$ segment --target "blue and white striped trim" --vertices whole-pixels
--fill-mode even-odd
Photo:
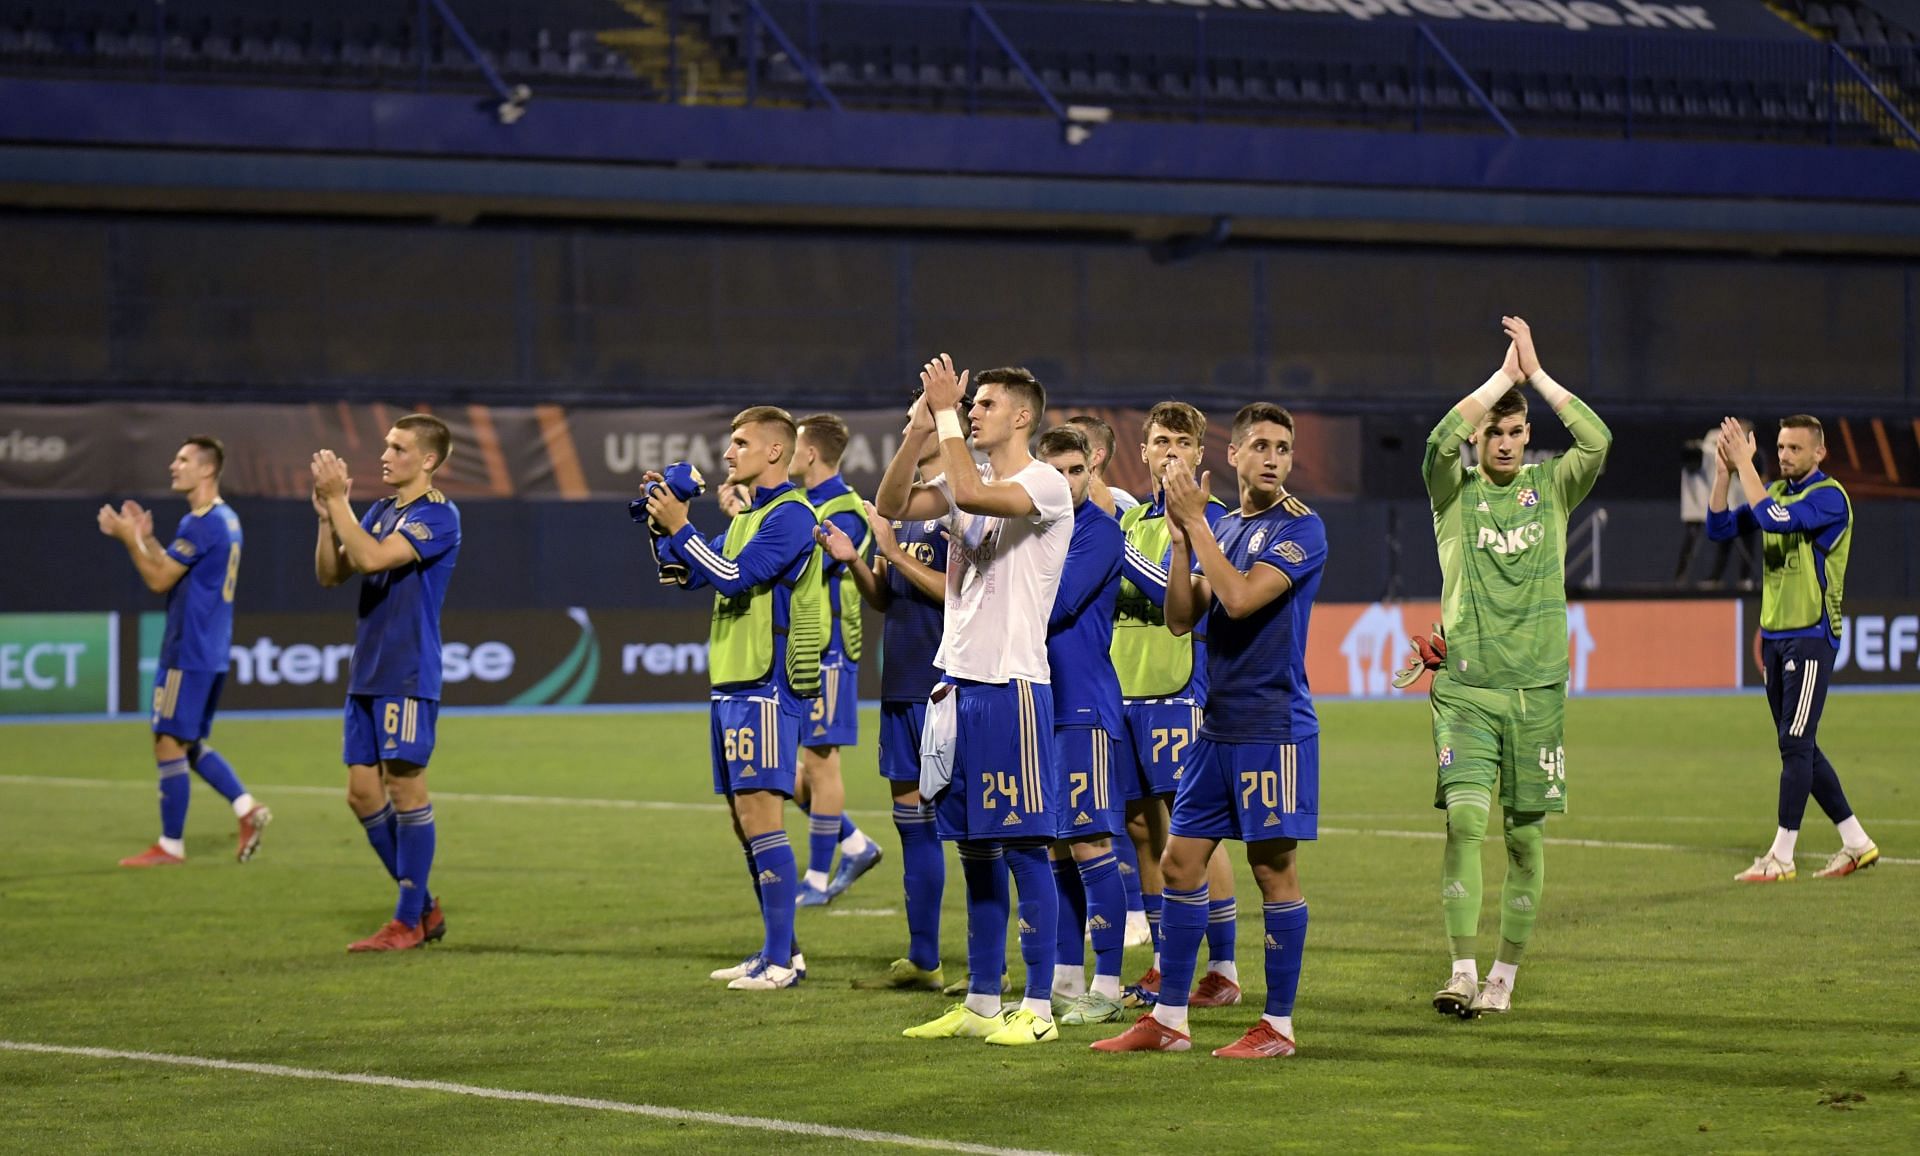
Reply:
[[[1130,542],[1125,546],[1125,555],[1128,562],[1164,587],[1168,581],[1168,571],[1157,563],[1150,559]]]
[[[708,542],[695,533],[679,547],[689,559],[699,562],[701,566],[715,576],[730,581],[737,580],[740,575],[738,564],[714,550]]]

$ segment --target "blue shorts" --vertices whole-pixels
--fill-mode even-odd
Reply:
[[[936,801],[936,823],[940,839],[973,841],[1052,840],[1057,837],[1060,790],[1055,774],[1052,722],[1053,706],[1050,686],[1017,680],[1004,684],[958,683],[955,692],[958,696],[952,782]]]
[[[1203,738],[1196,741],[1174,803],[1169,828],[1170,834],[1193,838],[1234,839],[1249,843],[1273,839],[1314,840],[1317,836],[1318,784],[1318,735],[1287,745],[1271,743],[1226,743]]]
[[[1135,800],[1149,796],[1170,797],[1176,794],[1202,723],[1202,710],[1188,703],[1156,701],[1124,702],[1123,715],[1128,734],[1115,758],[1126,800]]]
[[[386,761],[399,761],[422,767],[427,766],[435,745],[438,701],[394,696],[349,695],[345,706],[343,760],[349,766],[377,766]]]
[[[855,745],[858,739],[858,665],[840,656],[823,659],[820,671],[821,693],[810,704],[802,741],[808,747],[834,747]]]
[[[209,736],[226,672],[183,671],[178,669],[158,668],[154,680],[151,730],[157,735],[168,735],[190,744]]]
[[[714,794],[730,795],[748,791],[769,791],[791,798],[795,790],[801,717],[785,709],[776,696],[771,693],[733,696],[715,696],[710,702],[710,738]]]
[[[1058,780],[1064,791],[1059,837],[1063,839],[1083,839],[1126,835],[1125,800],[1111,755],[1124,744],[1099,727],[1073,727],[1057,730],[1053,738]]]
[[[889,781],[918,783],[920,775],[920,747],[927,707],[925,700],[916,702],[883,702],[881,707],[878,758],[880,775]]]

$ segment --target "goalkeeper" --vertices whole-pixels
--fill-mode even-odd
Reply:
[[[1534,926],[1544,882],[1543,843],[1545,813],[1565,810],[1567,790],[1562,733],[1568,664],[1565,556],[1568,517],[1591,489],[1603,466],[1612,435],[1596,414],[1541,370],[1529,328],[1519,317],[1501,319],[1511,343],[1501,370],[1449,412],[1429,436],[1423,463],[1443,578],[1443,643],[1429,638],[1421,653],[1439,663],[1430,690],[1438,777],[1434,803],[1448,814],[1441,897],[1453,963],[1451,979],[1433,996],[1435,1010],[1465,1018],[1509,1010],[1516,969]],[[1482,901],[1481,849],[1496,792],[1504,814],[1507,869],[1501,895],[1500,944],[1484,986],[1479,983],[1477,937]],[[1529,464],[1524,456],[1530,435],[1524,382],[1549,406],[1575,439],[1571,451]],[[1462,445],[1476,443],[1478,464],[1469,470],[1461,461]]]

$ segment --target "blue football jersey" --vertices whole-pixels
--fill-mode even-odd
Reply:
[[[885,614],[882,638],[882,702],[924,702],[941,676],[934,662],[944,631],[944,601],[929,598],[895,567],[888,567],[887,586],[892,599]],[[948,539],[938,520],[893,523],[894,534],[904,552],[943,576],[947,568]]]
[[[233,625],[233,606],[242,546],[242,533],[238,516],[222,501],[216,500],[210,507],[184,515],[165,554],[188,569],[168,593],[165,624],[158,661],[163,669],[203,672],[224,672],[228,669]]]
[[[1124,734],[1119,680],[1110,656],[1125,540],[1118,520],[1089,500],[1075,508],[1073,531],[1049,625],[1047,648],[1052,679],[1055,727],[1099,727],[1113,734]]]
[[[360,526],[382,542],[394,533],[404,533],[417,556],[412,563],[363,576],[349,694],[440,700],[442,690],[441,611],[460,548],[460,519],[457,507],[435,488],[402,506],[392,496],[373,503],[361,520]]]
[[[1310,615],[1328,552],[1322,519],[1296,498],[1288,495],[1272,508],[1250,517],[1235,511],[1224,515],[1214,527],[1216,537],[1229,562],[1244,572],[1261,563],[1285,572],[1292,584],[1285,594],[1243,619],[1231,618],[1215,599],[1207,614],[1209,685],[1202,735],[1215,741],[1292,743],[1319,733],[1307,675],[1306,654]]]

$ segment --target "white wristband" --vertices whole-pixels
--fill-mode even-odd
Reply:
[[[1536,370],[1534,374],[1528,379],[1528,383],[1551,408],[1558,409],[1571,396],[1570,392],[1560,385],[1541,368]]]
[[[935,413],[935,425],[939,440],[958,439],[964,441],[965,436],[957,410],[944,409]]]
[[[1496,373],[1470,396],[1485,409],[1490,411],[1496,402],[1514,387],[1512,382],[1506,375],[1503,369]]]

